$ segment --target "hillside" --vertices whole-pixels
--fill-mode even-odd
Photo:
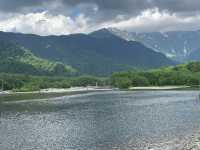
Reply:
[[[129,41],[137,41],[142,43],[146,46],[164,54],[170,58],[172,58],[177,61],[187,61],[190,56],[190,53],[195,50],[200,48],[199,39],[200,41],[200,31],[182,31],[160,32],[140,33],[123,31],[116,29],[110,28],[112,29],[108,29],[109,31],[118,36]],[[200,54],[199,57],[200,59]]]
[[[71,66],[77,69],[80,73],[84,74],[101,75],[108,75],[112,73],[112,72],[128,70],[137,68],[142,69],[157,68],[162,66],[166,66],[175,64],[174,62],[167,58],[162,54],[154,51],[146,47],[138,42],[129,42],[116,36],[112,34],[103,29],[87,35],[85,34],[77,34],[65,36],[40,36],[34,35],[20,34],[0,32],[0,38],[1,38],[13,41],[26,48],[31,50],[32,53],[38,57],[39,57],[53,61],[58,61]]]
[[[37,57],[28,50],[16,44],[4,40],[0,40],[0,72],[11,73],[19,73],[37,75],[68,75],[72,73],[73,73],[74,70],[70,67],[61,63],[53,62]]]
[[[165,67],[153,70],[147,71],[133,71],[114,73],[111,77],[111,85],[116,86],[114,87],[125,88],[141,86],[173,86],[177,85],[186,86],[195,86],[199,87],[200,81],[200,62],[192,62],[190,63],[178,65],[174,67]]]
[[[193,51],[189,54],[188,59],[189,61],[193,60],[198,61],[200,60],[200,49],[197,49]]]

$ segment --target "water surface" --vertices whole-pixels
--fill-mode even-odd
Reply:
[[[29,149],[38,150],[90,150],[129,149],[142,149],[152,143],[167,141],[178,137],[179,138],[200,131],[200,103],[198,99],[199,91],[152,91],[122,92],[116,91],[114,92],[100,92],[70,96],[42,101],[12,102],[0,104],[0,150],[25,150]]]

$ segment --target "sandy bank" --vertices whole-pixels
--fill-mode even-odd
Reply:
[[[41,93],[41,94],[45,93],[43,94],[48,93],[64,93],[77,92],[92,91],[107,91],[112,90],[111,88],[107,88],[95,87],[72,87],[70,88],[65,89],[63,88],[56,88],[42,89],[38,91],[34,91],[22,92],[4,91],[2,91],[1,90],[0,95],[15,94],[34,94]]]
[[[105,91],[109,91],[113,90],[111,88],[107,88],[91,87],[72,87],[74,88],[64,89],[56,89],[52,88],[48,89],[43,89],[39,91],[25,92],[18,92],[8,91],[0,92],[0,102],[18,101],[29,100],[42,99],[46,99],[60,97],[64,96],[69,95],[79,94],[92,92]]]
[[[128,88],[131,90],[171,90],[180,89],[191,88],[188,86],[152,86],[148,87],[134,87]]]
[[[71,92],[75,92],[90,91],[106,91],[113,90],[111,88],[107,88],[95,87],[71,87],[73,88],[65,89],[54,89],[56,88],[45,89],[38,91],[41,93],[56,93]]]

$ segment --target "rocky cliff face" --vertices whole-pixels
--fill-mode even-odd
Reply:
[[[138,41],[142,43],[146,46],[164,54],[168,57],[178,61],[186,61],[192,52],[200,48],[200,31],[181,31],[163,32],[159,32],[143,33],[129,32],[123,31],[116,29],[110,28],[112,29],[108,29],[109,31],[118,36],[129,41]]]

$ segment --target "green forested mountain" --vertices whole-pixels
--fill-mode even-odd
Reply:
[[[0,32],[0,38],[8,40],[13,41],[26,48],[31,50],[32,53],[38,57],[53,61],[58,61],[64,64],[69,65],[78,70],[81,74],[102,75],[109,75],[117,71],[124,71],[132,69],[142,69],[157,68],[163,66],[174,65],[175,63],[171,60],[167,58],[162,54],[154,51],[146,47],[138,42],[129,42],[118,37],[114,35],[107,30],[103,29],[87,35],[85,34],[79,34],[63,36],[42,36],[22,34]]]
[[[7,40],[0,40],[0,72],[11,73],[19,73],[37,75],[68,75],[74,72],[75,70],[68,66],[61,63],[53,62],[37,57],[28,50],[14,43],[6,41]]]

